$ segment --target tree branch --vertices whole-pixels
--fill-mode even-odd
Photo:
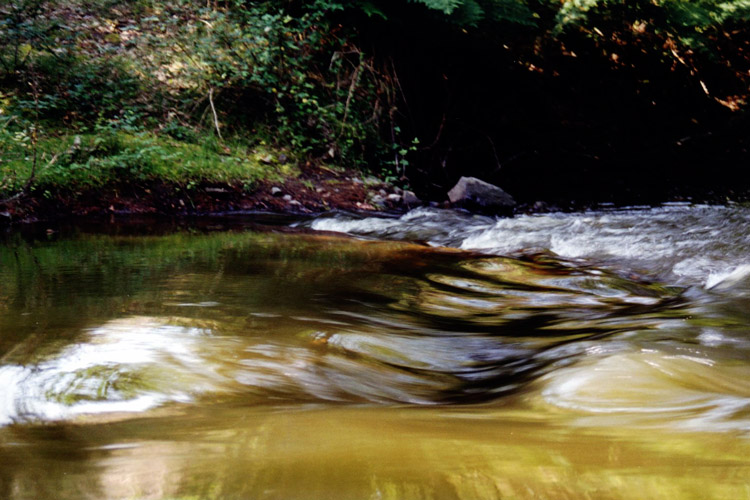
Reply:
[[[213,116],[214,123],[217,134],[220,140],[223,141],[223,138],[221,133],[219,124],[218,117],[214,104],[213,97],[213,92],[214,90],[212,86],[209,90],[208,97]]]

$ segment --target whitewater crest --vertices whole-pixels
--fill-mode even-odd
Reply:
[[[437,246],[449,246],[499,255],[516,256],[530,253],[547,252],[562,259],[571,259],[585,265],[600,266],[681,286],[701,286],[707,288],[720,288],[745,279],[750,272],[750,233],[747,222],[750,210],[740,206],[694,206],[678,204],[648,209],[630,209],[518,216],[511,218],[491,218],[447,210],[420,208],[397,218],[359,217],[343,214],[317,219],[308,224],[312,229],[341,232],[365,237],[407,240],[421,240]]]

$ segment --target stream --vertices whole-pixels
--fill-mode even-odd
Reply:
[[[0,237],[0,499],[650,499],[750,499],[750,207],[669,204],[662,206],[495,218],[423,207],[396,218],[336,213],[310,218],[240,216],[174,221],[155,220],[32,227]]]

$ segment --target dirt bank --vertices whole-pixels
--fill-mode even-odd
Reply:
[[[126,215],[145,214],[168,215],[201,215],[237,212],[263,212],[312,214],[335,210],[360,211],[388,211],[399,212],[408,209],[401,200],[399,189],[373,177],[368,177],[354,171],[335,170],[324,167],[307,167],[302,170],[300,175],[281,182],[263,181],[248,188],[240,184],[204,183],[188,187],[157,181],[113,185],[81,192],[45,193],[43,189],[37,189],[15,199],[0,203],[0,224],[20,223],[92,215]]]

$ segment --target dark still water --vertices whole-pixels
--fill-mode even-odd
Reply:
[[[0,246],[0,499],[515,499],[750,498],[750,208],[738,207],[671,206],[652,209],[520,217],[502,220],[421,209],[396,220],[338,215],[290,224],[254,225],[259,220],[203,221],[191,227],[159,229],[136,225],[64,228],[53,233],[6,234]]]

